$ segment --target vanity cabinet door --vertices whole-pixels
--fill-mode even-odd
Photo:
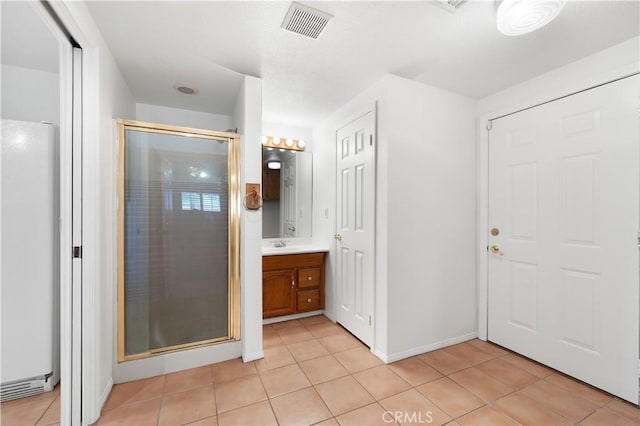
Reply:
[[[263,317],[266,318],[292,314],[296,312],[296,269],[288,269],[286,270],[267,271],[263,272]]]

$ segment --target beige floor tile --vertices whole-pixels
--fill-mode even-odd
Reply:
[[[548,408],[575,423],[586,417],[598,409],[599,405],[583,398],[576,396],[572,393],[550,383],[542,380],[520,390],[518,393],[536,401],[542,404]]]
[[[216,407],[213,383],[203,387],[192,389],[188,391],[170,394],[163,397],[158,424],[159,425],[180,425],[192,422],[216,415]]]
[[[427,364],[417,357],[412,357],[389,364],[389,367],[397,374],[413,386],[416,386],[436,379],[442,377],[442,374],[432,367]]]
[[[330,353],[335,353],[361,347],[366,347],[354,337],[346,333],[342,334],[332,335],[320,338],[319,341]]]
[[[461,416],[485,405],[485,402],[469,391],[459,385],[450,379],[445,377],[422,385],[416,389],[450,416],[454,418]]]
[[[328,336],[334,335],[349,334],[341,326],[328,322],[327,323],[315,324],[306,326],[307,330],[317,339]]]
[[[553,384],[571,392],[578,396],[588,399],[600,405],[604,405],[612,400],[612,397],[605,393],[596,389],[560,374],[555,373],[543,379]]]
[[[329,320],[326,316],[322,315],[314,315],[316,316],[312,316],[299,319],[299,321],[303,326],[307,327],[312,325],[325,324],[332,324],[331,320]]]
[[[483,363],[477,366],[478,369],[490,376],[504,383],[511,388],[518,389],[535,382],[539,380],[537,377],[499,358]]]
[[[35,425],[50,407],[57,398],[57,394],[47,393],[33,397],[23,398],[3,403],[0,406],[0,425]]]
[[[278,331],[278,333],[283,342],[288,345],[300,342],[307,341],[314,339],[313,335],[304,327],[300,326],[301,327],[283,329]]]
[[[252,404],[259,401],[265,400],[267,396],[260,379],[257,375],[252,375],[229,381],[220,383],[215,386],[217,408],[219,413],[232,410],[241,407]],[[217,422],[221,422],[220,417]]]
[[[190,423],[188,423],[188,426],[217,426],[218,424],[217,420],[217,416],[211,416],[213,417],[209,417]]]
[[[371,426],[383,426],[392,424],[396,424],[393,420],[392,414],[387,412],[382,406],[377,403],[373,403],[364,407],[360,408],[337,417],[339,424],[343,426],[360,426],[364,425]]]
[[[570,421],[535,401],[522,395],[516,394],[512,394],[498,400],[492,405],[521,424],[526,425],[552,425],[556,426],[573,425]]]
[[[445,375],[470,367],[471,365],[467,360],[458,356],[445,351],[444,349],[434,351],[417,356],[422,360]]]
[[[441,425],[445,424],[452,419],[434,404],[413,388],[404,392],[385,399],[379,402],[386,410],[395,414],[400,414],[400,416],[395,418],[397,422],[403,425],[418,425],[420,424]]]
[[[130,425],[142,426],[151,425],[157,425],[161,402],[160,398],[156,399],[133,403],[121,406],[112,410],[104,411],[97,424],[99,426],[115,425],[113,426]]]
[[[218,425],[223,426],[277,426],[277,422],[270,405],[268,401],[265,401],[250,405],[237,409],[223,413],[218,415]]]
[[[463,426],[516,426],[519,424],[492,407],[488,406],[485,406],[457,419],[458,423]]]
[[[310,425],[332,418],[332,414],[322,400],[314,388],[310,387],[271,399],[271,404],[279,424],[280,425]]]
[[[475,346],[468,343],[468,342],[458,344],[454,345],[444,348],[445,351],[456,356],[461,358],[467,361],[471,365],[475,365],[491,360],[496,356],[483,351]]]
[[[504,396],[514,391],[514,389],[495,379],[489,376],[475,367],[458,372],[448,377],[477,395],[486,401],[492,401]]]
[[[298,363],[312,384],[316,384],[324,382],[348,375],[348,372],[332,355],[322,357]]]
[[[543,378],[553,374],[553,370],[538,363],[516,354],[509,354],[499,358],[539,378]]]
[[[213,380],[216,384],[222,382],[247,376],[257,374],[257,370],[253,362],[244,363],[241,357],[227,361],[218,363],[212,365],[212,370]]]
[[[260,373],[260,375],[268,396],[271,398],[307,387],[312,386],[305,375],[297,364],[293,364],[287,366],[269,370]]]
[[[36,424],[39,426],[46,426],[58,424],[60,423],[60,399],[58,396],[50,405],[43,415]]]
[[[354,373],[360,371],[377,366],[382,364],[382,361],[370,352],[368,348],[361,347],[348,350],[343,352],[335,353],[334,356],[350,373]]]
[[[298,320],[291,320],[289,321],[288,321],[273,323],[270,325],[275,331],[282,330],[289,328],[293,328],[302,327],[302,323]]]
[[[408,389],[412,386],[396,374],[387,366],[383,365],[355,373],[353,376],[375,399],[380,400]]]
[[[317,385],[316,389],[332,413],[336,416],[372,403],[374,400],[368,392],[351,376],[348,376],[336,379]]]
[[[288,350],[292,355],[298,362],[320,357],[324,356],[329,354],[327,350],[316,340],[311,340],[288,345],[287,346]]]
[[[331,418],[326,420],[315,424],[315,426],[341,426],[335,418]]]
[[[165,376],[158,376],[151,378],[114,385],[114,386],[104,407],[105,410],[116,408],[125,404],[158,398],[162,396],[165,383]]]
[[[263,349],[271,348],[277,346],[284,345],[284,341],[276,334],[276,335],[265,337],[263,337]]]
[[[628,402],[615,399],[607,404],[606,407],[607,408],[617,412],[617,413],[627,417],[632,420],[637,422],[640,426],[640,409],[636,406]]]
[[[191,369],[168,374],[166,376],[164,390],[163,394],[167,394],[185,391],[194,388],[204,386],[213,382],[213,379],[210,366],[205,366]]]
[[[254,362],[258,370],[259,371],[265,371],[271,369],[276,368],[295,363],[295,360],[286,347],[287,346],[275,346],[277,347],[268,348],[264,349],[264,358]]]
[[[580,423],[580,425],[587,426],[638,426],[640,423],[638,420],[633,420],[615,411],[605,407],[599,410]]]
[[[483,341],[478,339],[474,339],[467,342],[469,344],[489,354],[496,356],[500,356],[505,355],[510,353],[510,352],[499,346],[490,342]]]
[[[277,331],[274,329],[272,325],[263,325],[263,338],[267,337],[278,336]]]

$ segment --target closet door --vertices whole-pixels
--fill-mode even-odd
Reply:
[[[490,340],[630,401],[638,403],[638,288],[639,154],[638,77],[634,76],[493,121],[489,137],[489,330]]]

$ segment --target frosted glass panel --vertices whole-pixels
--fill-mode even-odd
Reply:
[[[153,352],[163,348],[228,337],[229,333],[228,313],[229,305],[228,253],[229,229],[228,143],[224,141],[147,132],[127,129],[125,133],[124,230],[125,355]]]

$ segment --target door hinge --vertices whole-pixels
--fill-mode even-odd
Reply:
[[[373,144],[373,136],[374,135],[370,134],[370,146],[374,145]]]
[[[637,243],[640,248],[640,231],[638,231],[637,238]]]
[[[372,320],[371,316],[369,316],[368,321],[369,326],[373,325],[372,324]]]
[[[82,258],[82,246],[74,246],[73,248],[72,257],[75,258]]]
[[[486,130],[488,131],[492,129],[492,122],[493,121],[489,120],[486,125]]]

